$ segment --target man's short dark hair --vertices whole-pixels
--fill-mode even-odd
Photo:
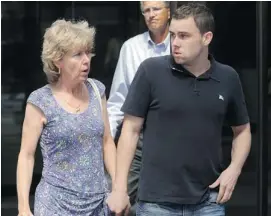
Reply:
[[[180,20],[182,19],[186,19],[190,17],[193,17],[195,21],[197,27],[200,31],[202,35],[203,34],[209,31],[214,32],[214,18],[209,8],[205,6],[205,4],[197,2],[192,2],[194,3],[188,3],[183,5],[176,9],[175,13],[173,14],[172,19]]]

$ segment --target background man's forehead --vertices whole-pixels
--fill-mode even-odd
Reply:
[[[165,6],[165,2],[163,1],[143,1],[143,7],[146,8],[144,7],[155,6]]]

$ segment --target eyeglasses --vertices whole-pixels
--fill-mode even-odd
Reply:
[[[149,16],[151,13],[151,11],[156,15],[160,13],[161,12],[163,8],[166,8],[164,7],[149,7],[151,8],[147,8],[142,11],[142,14],[145,16]]]

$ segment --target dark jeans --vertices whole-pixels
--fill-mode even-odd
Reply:
[[[164,204],[155,203],[143,202],[139,201],[137,206],[136,215],[141,216],[225,216],[225,209],[224,205],[216,203],[216,199],[218,194],[217,192],[210,192],[205,195],[204,199],[201,203],[197,204],[184,205],[178,204],[168,204],[164,205]]]
[[[130,199],[131,207],[129,216],[135,216],[136,214],[136,203],[138,199],[138,198],[139,178],[141,165],[142,155],[143,134],[141,132],[139,139],[136,150],[134,158],[131,165],[129,174],[128,179],[128,193],[130,197]]]

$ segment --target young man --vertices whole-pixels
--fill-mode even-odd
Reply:
[[[142,13],[149,31],[134,37],[126,41],[121,48],[120,55],[114,76],[108,102],[108,112],[112,135],[117,137],[120,132],[124,115],[122,111],[120,110],[124,102],[133,79],[140,64],[147,58],[158,56],[169,55],[170,53],[170,39],[168,30],[169,26],[168,22],[170,17],[169,2],[159,1],[144,1],[140,3]],[[131,205],[135,204],[137,196],[139,175],[141,165],[142,149],[142,133],[141,135],[137,147],[136,153],[129,173],[128,184],[128,192],[130,197]],[[131,215],[135,214],[131,208]]]
[[[245,161],[250,151],[251,137],[249,120],[239,77],[235,70],[229,66],[217,62],[208,52],[208,47],[213,37],[214,21],[212,14],[205,6],[199,3],[190,3],[177,9],[172,18],[169,30],[171,35],[172,55],[147,59],[140,66],[132,84],[122,110],[125,114],[122,131],[118,145],[116,180],[112,192],[107,201],[110,209],[120,215],[120,212],[128,205],[127,190],[127,178],[129,169],[135,150],[141,127],[144,125],[144,141],[140,179],[139,202],[137,208],[137,215],[160,216],[186,215],[201,216],[225,216],[225,211],[223,203],[227,202],[231,196]],[[231,125],[234,135],[232,149],[232,159],[230,165],[223,171],[221,165],[221,133],[224,119]]]

